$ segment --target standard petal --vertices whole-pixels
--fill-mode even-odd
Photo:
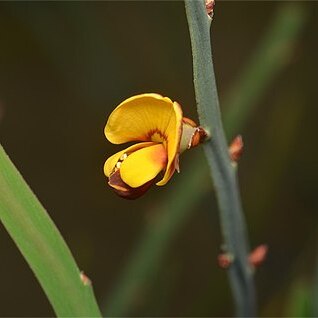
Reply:
[[[175,101],[173,104],[173,115],[168,126],[166,130],[167,137],[167,143],[168,161],[165,173],[163,179],[156,184],[160,186],[165,185],[169,181],[176,169],[179,170],[179,161],[180,143],[182,132],[182,110],[180,105]]]
[[[161,143],[146,147],[145,147],[130,154],[122,163],[120,167],[120,175],[123,181],[128,185],[133,188],[139,187],[151,180],[155,178],[161,170],[162,171],[166,166],[167,162],[167,155],[165,147]]]
[[[140,149],[144,147],[150,146],[156,144],[153,142],[143,142],[131,146],[119,152],[118,152],[107,159],[104,165],[104,173],[108,178],[114,170],[115,167],[121,156],[125,154],[129,154]]]
[[[169,98],[157,94],[149,93],[134,96],[123,101],[111,114],[108,119],[105,129],[106,138],[111,142],[115,144],[119,144],[131,141],[163,141],[167,136],[166,131],[171,126],[171,122],[175,117],[173,103]]]

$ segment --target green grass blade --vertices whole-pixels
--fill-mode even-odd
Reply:
[[[170,241],[175,237],[182,226],[190,216],[193,208],[210,189],[206,163],[202,162],[202,156],[197,155],[193,160],[191,166],[191,173],[187,174],[186,179],[179,183],[171,190],[171,194],[158,203],[158,209],[161,215],[156,219],[155,230],[153,224],[148,223],[129,261],[110,296],[102,307],[104,312],[112,316],[121,316],[126,315],[134,302],[134,294],[143,286],[156,270]],[[228,136],[232,136],[241,130],[256,109],[261,98],[275,78],[288,64],[296,43],[306,22],[307,12],[302,4],[294,2],[282,4],[277,10],[265,34],[261,39],[257,49],[227,95],[223,103],[225,111],[224,118],[225,129]],[[250,83],[257,84],[251,90]],[[166,221],[167,217],[171,221],[169,226]],[[136,264],[143,264],[139,268]],[[235,117],[238,112],[239,116]]]
[[[84,284],[80,278],[80,272],[69,249],[63,239],[58,230],[41,204],[26,183],[5,152],[0,144],[0,219],[35,274],[45,292],[55,311],[58,316],[70,316],[74,317],[85,316],[100,316],[100,312],[95,299],[92,288],[89,284]]]

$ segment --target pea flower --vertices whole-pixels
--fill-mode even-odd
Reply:
[[[108,183],[118,195],[127,199],[134,199],[139,197],[147,191],[153,183],[157,180],[157,176],[162,172],[162,178],[155,184],[161,186],[165,185],[170,179],[176,170],[179,172],[179,154],[185,150],[195,146],[201,142],[206,137],[206,133],[202,128],[197,126],[193,121],[183,116],[181,107],[177,102],[173,102],[167,97],[152,93],[147,93],[134,96],[125,100],[118,106],[114,110],[109,117],[104,130],[106,138],[113,144],[120,144],[128,142],[138,142],[125,149],[116,153],[107,159],[104,166],[104,173],[109,179]]]

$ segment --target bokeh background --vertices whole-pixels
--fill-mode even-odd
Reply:
[[[186,116],[196,119],[195,100],[192,82],[192,59],[184,6],[181,1],[118,2],[0,2],[0,136],[3,146],[45,207],[65,238],[79,266],[92,280],[98,301],[105,315],[116,316],[232,316],[233,308],[226,272],[218,267],[216,259],[222,245],[217,208],[202,149],[193,149],[181,157],[181,171],[166,187],[155,187],[137,201],[127,201],[117,197],[108,187],[102,169],[105,158],[123,147],[109,144],[103,134],[104,125],[112,109],[125,98],[144,92],[158,92],[181,103]],[[214,62],[223,116],[229,118],[226,122],[229,142],[238,132],[244,136],[245,150],[239,166],[240,185],[252,248],[265,242],[270,247],[266,262],[255,272],[261,316],[312,316],[317,314],[318,278],[316,271],[318,211],[317,194],[318,166],[317,136],[318,2],[237,2],[219,1],[216,6],[212,32]],[[0,316],[50,316],[54,314],[36,279],[4,228],[0,225]],[[268,36],[273,24],[286,29],[283,35],[273,32]]]

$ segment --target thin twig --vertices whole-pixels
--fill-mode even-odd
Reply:
[[[228,148],[222,124],[212,59],[210,35],[210,19],[206,13],[204,1],[185,0],[185,4],[191,40],[193,59],[194,84],[200,124],[210,133],[211,137],[209,141],[204,145],[205,152],[210,168],[220,211],[220,216],[223,234],[227,253],[233,255],[233,262],[229,269],[229,276],[238,316],[255,316],[256,309],[255,292],[252,270],[248,262],[248,255],[249,249],[244,218],[241,206],[240,197],[235,169],[232,167],[228,152]]]

